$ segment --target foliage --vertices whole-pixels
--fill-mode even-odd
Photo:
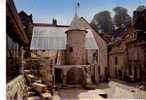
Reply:
[[[127,27],[130,23],[131,25],[131,20],[132,22],[130,15],[128,15],[128,10],[126,8],[122,7],[116,7],[113,9],[115,13],[114,19],[113,17],[114,23],[115,25],[120,28]]]
[[[94,16],[94,17],[91,23],[91,26],[95,29],[97,30],[95,31],[98,31],[102,33],[105,33],[110,34],[112,31],[112,17],[110,16],[110,12],[108,11],[103,11],[98,13]]]
[[[145,6],[143,5],[141,5],[137,7],[136,11],[141,11],[145,9]]]
[[[126,8],[122,7],[116,7],[112,10],[116,13],[115,14],[112,19],[110,12],[106,10],[104,11],[102,11],[96,14],[95,15],[91,22],[91,25],[93,29],[99,33],[103,33],[107,35],[112,35],[114,30],[117,29],[121,29],[121,28],[123,29],[127,27],[131,24],[132,24],[132,19],[128,13],[128,10]],[[141,6],[137,9],[143,9],[143,6]]]

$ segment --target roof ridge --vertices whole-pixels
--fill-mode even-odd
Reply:
[[[69,27],[69,25],[57,25],[46,23],[33,23],[34,26],[42,26],[46,27],[44,26],[48,27],[46,26],[57,27]]]

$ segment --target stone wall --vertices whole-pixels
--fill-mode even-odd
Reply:
[[[112,82],[109,82],[110,90],[108,94],[108,98],[117,99],[146,99],[146,91],[142,90],[138,88],[133,87],[135,86],[130,86],[123,84],[119,82],[114,81],[110,81]]]
[[[51,59],[52,61],[52,63],[55,64],[60,65],[64,65],[65,63],[65,50],[32,50],[31,53],[31,57],[34,58],[40,58],[40,57],[44,59],[48,60],[48,63]]]
[[[67,64],[72,65],[84,65],[86,62],[86,55],[85,51],[86,53],[85,46],[85,37],[86,33],[84,31],[76,30],[70,30],[72,31],[68,31],[67,36],[67,57],[66,61],[67,59]]]
[[[108,65],[108,57],[107,59],[108,55],[107,48],[107,44],[105,40],[96,32],[84,18],[81,18],[82,23],[85,28],[87,29],[91,29],[92,32],[94,37],[95,37],[96,42],[98,47],[99,47],[98,54],[98,62],[97,60],[99,67],[100,65],[100,71],[101,75],[100,75],[102,79],[101,80],[105,78],[105,69]]]
[[[26,88],[25,81],[24,77],[21,75],[19,75],[19,76],[12,80],[6,85],[6,89],[7,93],[6,96],[7,100],[24,100],[25,97],[27,92]]]
[[[120,53],[115,55],[110,55],[109,60],[110,64],[109,62],[110,66],[110,76],[113,78],[117,77],[116,74],[116,70],[118,74],[118,70],[123,70],[124,64],[124,54]],[[115,62],[116,59],[117,57],[117,64],[115,63],[116,61]]]
[[[125,64],[126,66],[125,62],[126,63],[125,61],[127,60],[127,55],[125,55],[125,44],[123,43],[119,44],[113,44],[111,51],[109,53],[109,60],[110,74],[111,78],[115,78],[119,76],[117,76],[118,74],[118,70],[121,70],[123,74],[124,68],[125,66],[126,68]]]

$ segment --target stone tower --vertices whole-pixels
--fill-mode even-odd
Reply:
[[[67,37],[67,56],[66,63],[70,65],[82,65],[86,64],[86,53],[85,44],[85,40],[86,34],[87,32],[83,26],[81,21],[79,17],[76,15],[75,15],[68,30],[66,31]]]

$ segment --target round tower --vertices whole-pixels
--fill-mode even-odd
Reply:
[[[75,15],[69,28],[66,32],[67,36],[67,56],[66,63],[70,65],[82,65],[86,64],[86,53],[85,44],[85,40],[86,34],[87,32],[83,26],[81,21],[79,17],[76,15]]]

